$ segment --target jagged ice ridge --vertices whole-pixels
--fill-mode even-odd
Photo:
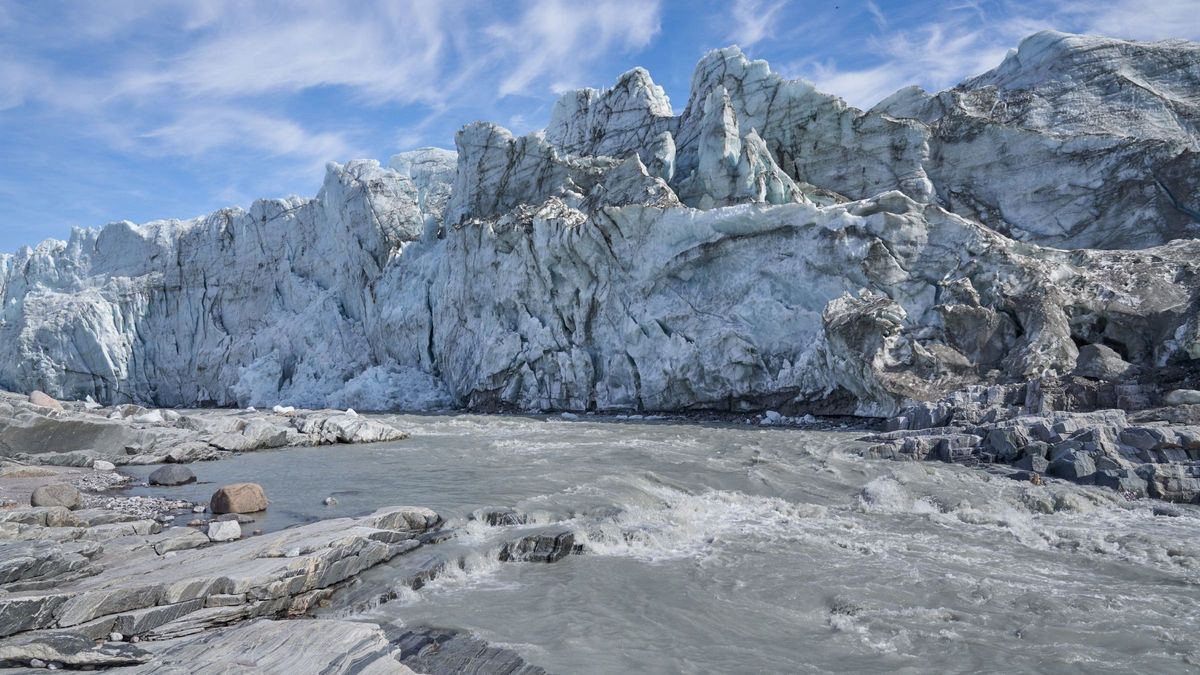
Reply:
[[[373,160],[330,165],[316,199],[265,200],[188,221],[120,222],[0,257],[0,388],[166,406],[288,404],[366,409],[603,410],[780,410],[889,415],[910,399],[932,399],[967,383],[1006,381],[1075,368],[1080,345],[1107,344],[1136,366],[1153,368],[1200,355],[1200,125],[1200,45],[1183,40],[1149,43],[1043,32],[1028,38],[995,69],[936,95],[908,87],[865,112],[802,81],[786,80],[733,47],[709,53],[696,67],[687,104],[679,115],[645,69],[630,70],[610,89],[569,92],[557,103],[545,131],[519,137],[493,124],[468,124],[456,137],[457,152],[429,149],[397,155],[386,168]]]

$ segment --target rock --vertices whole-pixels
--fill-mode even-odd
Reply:
[[[1145,497],[1148,493],[1148,482],[1133,472],[1122,469],[1105,469],[1096,471],[1093,477],[1095,484],[1139,497]]]
[[[493,509],[486,509],[472,513],[472,519],[481,520],[491,526],[510,526],[528,524],[528,516],[513,509],[509,508],[495,508]]]
[[[167,537],[154,543],[153,548],[158,555],[165,555],[170,552],[188,550],[205,546],[210,542],[210,537],[188,528],[171,528]],[[182,532],[175,532],[175,530],[185,530]]]
[[[255,522],[255,519],[247,515],[235,513],[230,513],[218,516],[215,520],[220,521],[229,521],[236,522],[240,524],[247,524]]]
[[[420,673],[503,673],[515,675],[545,675],[546,671],[528,663],[512,650],[493,646],[464,632],[439,628],[416,626],[406,626],[394,639],[402,663]]]
[[[1139,369],[1126,361],[1114,350],[1104,344],[1091,344],[1080,347],[1074,374],[1085,377],[1109,381],[1120,381],[1136,375]]]
[[[441,517],[435,512],[429,509],[420,507],[391,507],[378,510],[364,519],[375,526],[387,530],[405,532],[415,536],[439,528],[442,523]]]
[[[116,470],[116,466],[111,462],[104,460],[94,460],[92,467],[95,471],[106,472],[111,472]]]
[[[124,637],[121,633],[117,632],[113,632],[109,634],[109,641],[115,642],[119,642],[124,641]]]
[[[40,390],[34,390],[29,396],[29,402],[34,405],[40,407],[58,411],[64,410],[61,403]]]
[[[526,536],[517,541],[505,544],[501,549],[499,556],[500,561],[541,562],[556,562],[567,556],[582,551],[582,546],[575,543],[574,532],[569,530],[559,530],[542,532]]]
[[[195,474],[189,468],[175,464],[169,464],[161,467],[152,472],[148,478],[149,485],[174,486],[181,485],[197,481]]]
[[[52,484],[38,487],[33,492],[30,498],[30,504],[35,507],[63,507],[73,510],[78,508],[80,504],[80,492],[74,487],[67,484]]]
[[[254,483],[239,483],[222,487],[212,494],[209,504],[210,510],[215,514],[238,513],[253,513],[265,510],[269,504],[262,487]]]
[[[235,540],[241,538],[242,533],[240,524],[235,521],[222,521],[218,520],[209,522],[207,528],[207,536],[210,541],[217,542],[222,542]]]
[[[322,501],[325,506],[334,506],[338,504],[338,500],[331,496],[327,497]]]
[[[230,628],[215,630],[174,641],[156,652],[162,663],[174,666],[170,673],[200,672],[309,673],[391,673],[397,675],[412,675],[413,671],[396,661],[397,651],[379,625],[355,621],[319,620],[281,621],[259,620]],[[516,675],[534,675],[530,672],[511,670],[490,670],[486,669],[471,672],[504,672]],[[452,672],[448,668],[421,672]],[[501,663],[480,658],[481,663]]]
[[[1167,517],[1178,517],[1182,516],[1182,512],[1174,508],[1162,506],[1156,506],[1152,508],[1152,513],[1154,516]]]
[[[1047,473],[1050,465],[1048,461],[1039,454],[1036,453],[1032,454],[1026,454],[1012,465],[1016,468],[1040,474]]]
[[[1048,474],[1078,482],[1091,478],[1096,472],[1095,463],[1091,457],[1076,451],[1069,451],[1058,458],[1049,463]]]
[[[137,665],[151,661],[151,655],[147,651],[125,643],[97,643],[83,636],[66,633],[46,635],[36,635],[8,640],[0,644],[0,664],[11,666],[28,664],[32,667],[57,669],[65,665],[75,669],[90,669]]]
[[[1167,501],[1190,503],[1200,501],[1200,466],[1188,465],[1144,464],[1136,468],[1136,474],[1147,482],[1150,496]]]
[[[1164,397],[1164,402],[1168,405],[1175,406],[1200,404],[1200,391],[1189,389],[1177,389],[1167,393]]]
[[[192,511],[195,513],[203,513],[207,510],[207,506],[203,504],[198,504],[193,506]]]

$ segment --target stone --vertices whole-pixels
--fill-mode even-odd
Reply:
[[[1137,367],[1124,360],[1114,349],[1102,344],[1088,344],[1080,348],[1074,371],[1075,375],[1108,381],[1120,381],[1134,376],[1140,371]]]
[[[171,528],[163,539],[154,543],[153,548],[158,555],[164,555],[170,552],[194,549],[207,545],[210,541],[209,536],[187,528]],[[180,533],[175,530],[182,530]]]
[[[147,663],[152,658],[149,652],[126,643],[97,643],[89,638],[68,633],[39,635],[7,640],[0,644],[0,664],[13,665],[29,663],[30,667],[58,669],[65,665],[75,669],[90,669],[137,665]]]
[[[1095,463],[1091,457],[1078,451],[1070,451],[1049,463],[1048,473],[1054,476],[1078,482],[1091,478],[1096,472]]]
[[[377,625],[357,621],[321,620],[277,621],[259,620],[231,628],[215,630],[174,641],[156,652],[158,671],[172,675],[193,672],[317,673],[390,673],[396,675],[412,675],[413,671],[396,660],[397,651],[383,630]],[[483,669],[471,672],[509,672],[521,675],[534,675],[523,671]],[[448,668],[421,672],[451,672]],[[499,662],[480,659],[481,663]]]
[[[1047,473],[1050,465],[1046,458],[1036,453],[1031,454],[1026,454],[1012,464],[1016,468],[1041,474]]]
[[[546,671],[527,662],[512,650],[491,645],[462,631],[422,626],[406,626],[392,639],[399,652],[399,661],[419,673],[504,673],[514,675],[546,675]]]
[[[95,471],[104,472],[111,472],[116,470],[116,466],[111,462],[104,460],[95,460],[92,465],[92,467]]]
[[[207,537],[210,541],[217,542],[222,542],[235,540],[241,538],[242,533],[240,524],[235,521],[218,521],[210,521],[207,526]]]
[[[240,524],[249,524],[255,522],[255,519],[247,515],[236,513],[229,513],[218,516],[215,520],[220,521],[229,521],[236,522]]]
[[[29,402],[34,405],[40,407],[58,411],[63,411],[64,409],[61,403],[45,393],[39,390],[34,390],[29,396]]]
[[[194,473],[186,467],[175,464],[167,464],[157,469],[150,474],[148,478],[149,485],[174,486],[195,482],[197,479]]]
[[[1175,406],[1200,404],[1200,390],[1184,389],[1178,389],[1168,392],[1164,397],[1164,402],[1168,405]]]
[[[509,542],[502,547],[499,556],[500,561],[539,562],[556,562],[567,556],[582,551],[582,546],[575,543],[574,532],[570,530],[553,530],[525,536],[514,542]]]
[[[1095,472],[1093,478],[1096,485],[1110,488],[1123,493],[1128,493],[1138,497],[1145,497],[1148,493],[1148,482],[1133,472],[1122,469],[1103,469]]]
[[[80,506],[80,492],[74,487],[67,484],[52,484],[38,487],[31,493],[30,504],[35,507],[62,507],[73,510]]]
[[[253,513],[265,510],[269,504],[265,493],[260,485],[253,483],[237,483],[220,488],[210,497],[209,508],[215,514],[238,513]]]
[[[338,504],[338,500],[331,496],[325,498],[322,503],[326,506],[334,506]]]

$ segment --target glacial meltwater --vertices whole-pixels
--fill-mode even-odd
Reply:
[[[257,453],[191,466],[203,483],[173,488],[139,488],[137,492],[205,501],[217,484],[252,480],[265,486],[272,507],[252,528],[276,529],[307,520],[363,514],[386,505],[430,506],[444,516],[454,538],[425,548],[454,562],[418,591],[403,586],[412,555],[370,570],[322,611],[329,615],[402,625],[430,625],[465,629],[554,673],[963,672],[1185,672],[1200,668],[1200,508],[1125,499],[1114,491],[1055,483],[1040,487],[976,469],[931,462],[871,461],[858,457],[857,433],[714,424],[458,415],[387,417],[413,438],[392,444],[309,448]],[[499,547],[524,531],[552,525],[571,528],[583,550],[554,563],[499,562]],[[500,506],[529,515],[531,525],[489,526],[471,514]],[[142,479],[151,467],[130,467]]]

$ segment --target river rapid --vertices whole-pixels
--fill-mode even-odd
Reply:
[[[554,673],[965,672],[1196,672],[1200,655],[1200,507],[1126,500],[1113,491],[1055,483],[1038,487],[981,470],[933,462],[907,463],[861,459],[858,433],[695,423],[457,415],[385,417],[413,437],[393,444],[321,447],[249,454],[193,467],[202,483],[176,488],[141,488],[136,491],[205,501],[216,484],[250,480],[264,485],[273,505],[253,528],[277,529],[308,520],[365,513],[395,503],[431,507],[444,516],[455,537],[441,546],[460,560],[415,592],[399,583],[403,571],[392,562],[364,574],[360,586],[390,592],[394,600],[368,608],[333,605],[329,612],[373,622],[463,628]],[[547,523],[572,528],[583,551],[552,564],[499,562],[496,550],[504,538]],[[509,507],[529,516],[533,525],[488,526],[471,515],[490,507]],[[141,478],[152,467],[130,467]]]

